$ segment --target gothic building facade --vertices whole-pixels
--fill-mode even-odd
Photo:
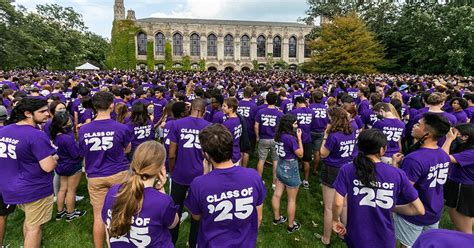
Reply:
[[[115,20],[132,20],[141,30],[135,34],[135,53],[138,61],[146,61],[148,52],[147,45],[151,40],[153,44],[153,55],[156,61],[165,61],[165,43],[170,42],[174,68],[179,68],[183,66],[183,58],[189,56],[192,69],[198,69],[200,61],[205,61],[205,70],[249,70],[257,66],[262,69],[267,67],[267,63],[273,64],[276,70],[283,64],[288,65],[289,69],[295,69],[302,63],[309,59],[310,51],[305,37],[311,32],[312,26],[296,23],[248,21],[190,19],[166,18],[152,18],[136,19],[134,11],[129,9],[126,17],[123,0],[115,0],[114,13]],[[164,69],[164,63],[157,63],[154,69]],[[144,64],[138,64],[137,67],[144,67]]]

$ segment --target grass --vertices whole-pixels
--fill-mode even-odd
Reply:
[[[257,247],[267,248],[294,247],[324,247],[314,235],[314,233],[322,234],[323,230],[323,212],[321,187],[319,184],[319,178],[312,176],[310,178],[310,189],[308,190],[301,188],[298,195],[296,215],[296,219],[302,224],[302,228],[298,231],[292,234],[288,234],[286,230],[286,225],[274,226],[272,223],[273,215],[271,207],[271,198],[272,194],[271,183],[271,167],[266,167],[264,173],[264,178],[266,182],[268,192],[264,206],[264,212],[263,221],[260,229],[257,243]],[[43,246],[48,248],[53,247],[81,248],[88,247],[92,247],[92,210],[87,197],[87,185],[84,177],[78,189],[78,195],[84,195],[86,198],[77,204],[77,208],[87,210],[87,214],[83,217],[72,222],[58,221],[53,220],[47,223],[43,230]],[[12,248],[22,246],[23,242],[22,227],[24,213],[18,209],[8,218],[6,239],[4,244]],[[189,218],[182,223],[180,230],[180,237],[176,247],[186,247],[189,229]],[[440,228],[449,229],[454,229],[446,211],[445,212],[440,224]],[[332,240],[332,247],[345,247],[343,243],[333,235]],[[281,205],[281,212],[286,215],[286,196],[283,195]],[[256,166],[256,160],[252,159],[249,164],[251,168]]]

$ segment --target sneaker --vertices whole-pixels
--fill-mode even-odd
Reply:
[[[273,225],[278,225],[286,222],[287,221],[287,217],[285,216],[280,216],[280,218],[276,220],[275,218],[273,221]]]
[[[300,229],[301,227],[301,225],[295,221],[293,224],[293,227],[288,227],[287,229],[288,233],[292,233]]]
[[[276,185],[274,184],[272,184],[272,190],[275,190],[276,189]]]
[[[69,214],[68,212],[66,216],[66,221],[69,222],[73,221],[73,220],[81,217],[85,215],[86,213],[86,211],[75,210],[74,212]]]
[[[185,211],[184,213],[183,211],[181,218],[180,219],[180,223],[184,222],[189,216],[189,213]]]
[[[64,218],[67,214],[66,210],[64,209],[63,211],[57,212],[56,216],[56,220],[58,221]]]
[[[84,196],[76,196],[75,199],[76,202],[78,202],[84,199]]]
[[[305,180],[304,179],[302,183],[303,185],[304,190],[305,189],[309,189],[309,182]]]

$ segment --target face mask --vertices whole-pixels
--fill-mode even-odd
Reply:
[[[154,109],[152,108],[148,108],[147,110],[148,114],[153,114],[154,113]]]
[[[378,120],[383,120],[384,118],[385,117],[381,114],[377,114],[376,116]]]

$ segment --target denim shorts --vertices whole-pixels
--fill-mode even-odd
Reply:
[[[277,179],[289,188],[296,188],[301,184],[301,180],[299,172],[299,167],[298,160],[294,159],[290,160],[279,159],[278,161],[276,173]]]

